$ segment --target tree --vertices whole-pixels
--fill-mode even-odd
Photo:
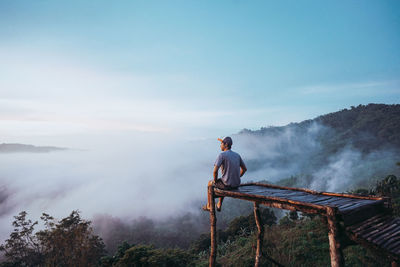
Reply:
[[[17,266],[94,266],[98,265],[100,259],[105,253],[104,244],[98,236],[94,235],[91,226],[91,222],[82,219],[78,211],[74,211],[67,217],[57,222],[49,215],[44,213],[41,219],[44,223],[45,229],[34,233],[34,226],[39,223],[26,220],[27,213],[24,211],[15,217],[13,224],[15,228],[9,239],[6,240],[6,244],[1,246],[0,250],[5,251],[5,255],[9,262]]]
[[[36,266],[40,265],[43,261],[42,252],[39,240],[37,238],[33,233],[34,229],[34,226],[38,224],[38,221],[32,222],[31,220],[27,220],[26,217],[27,213],[25,211],[21,211],[18,216],[14,216],[15,220],[12,224],[14,227],[14,231],[10,234],[10,238],[6,240],[5,244],[0,246],[0,251],[5,252],[5,257],[11,261],[14,266]]]

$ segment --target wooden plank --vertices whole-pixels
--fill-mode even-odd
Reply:
[[[373,224],[388,217],[389,216],[379,214],[379,215],[374,216],[363,222],[358,223],[354,225],[347,227],[352,231],[357,232],[368,226],[369,224]]]
[[[361,203],[356,201],[358,200],[350,199],[344,199],[335,198],[328,200],[324,202],[322,202],[318,203],[321,205],[336,205],[334,206],[344,205],[350,203]]]
[[[384,229],[380,229],[379,233],[380,234],[369,237],[374,241],[372,242],[379,244],[379,241],[388,237],[392,234],[399,230],[397,225],[388,225],[390,226],[386,226]]]
[[[400,250],[400,242],[397,242],[399,243],[390,250],[393,251],[394,253],[398,253],[396,251]]]
[[[292,200],[304,202],[314,204],[312,201],[314,201],[312,200],[314,199],[309,196],[291,196],[287,197],[287,198]]]
[[[337,198],[333,200],[332,199],[332,203],[333,203],[338,206],[342,206],[354,203],[360,203],[361,200],[364,204],[365,203],[364,200],[353,199],[349,198],[350,199],[342,198]]]
[[[311,195],[315,198],[310,202],[312,203],[316,203],[327,200],[332,198],[333,197],[329,196],[315,195]]]
[[[375,214],[379,214],[383,212],[384,211],[383,202],[377,202],[377,203],[366,205],[361,205],[346,209],[342,210],[341,209],[341,214],[345,217],[349,218],[352,216],[359,216],[364,215],[365,212],[367,216],[362,220],[364,220],[367,218],[369,218]]]
[[[378,214],[382,212],[381,207],[368,205],[369,206],[363,206],[353,210],[350,212],[342,215],[343,222],[344,222],[346,226],[348,225],[352,225],[355,223],[359,222],[364,221],[369,218],[375,214]]]
[[[302,192],[283,192],[279,193],[274,193],[273,195],[275,196],[279,195],[285,197],[301,196],[312,196],[312,195]]]
[[[357,202],[351,202],[351,203],[341,206],[338,207],[340,212],[344,209],[346,208],[351,209],[353,208],[350,208],[357,204]]]
[[[382,256],[380,257],[389,257],[394,260],[399,260],[399,254],[396,254],[390,251],[377,246],[377,245],[357,236],[352,232],[351,231],[347,231],[347,234],[350,239],[357,243],[362,245],[363,246],[373,250],[380,255]]]
[[[400,235],[399,237],[398,232],[396,232],[385,239],[385,242],[382,242],[381,246],[385,248],[390,244],[399,238],[400,238]]]
[[[334,197],[332,196],[327,196],[326,198],[328,199],[323,199],[312,202],[315,204],[318,204],[322,202],[323,203],[329,200],[330,199],[334,199]]]
[[[374,225],[373,225],[372,229],[367,232],[361,233],[361,236],[369,241],[373,240],[371,238],[374,234],[378,233],[378,235],[381,231],[381,229],[379,229],[379,225],[380,226],[384,225],[385,222],[381,222],[380,224]]]
[[[336,196],[352,198],[363,199],[368,199],[379,200],[383,199],[382,197],[370,196],[365,196],[350,194],[337,193],[325,192],[321,192],[303,188],[299,188],[287,187],[279,186],[270,184],[258,183],[248,183],[246,184],[242,184],[241,187],[244,186],[255,186],[253,185],[260,186],[270,188],[274,188],[287,190],[300,191],[311,193],[311,194],[331,196]]]
[[[388,227],[389,230],[385,231],[380,237],[374,240],[374,243],[381,245],[384,241],[388,239],[393,235],[399,235],[400,233],[400,229],[399,231],[398,227]]]
[[[397,243],[393,243],[391,247],[387,249],[393,253],[396,253],[396,250],[398,250],[398,248],[400,245],[400,241],[395,242]]]
[[[398,238],[392,242],[391,243],[391,244],[386,247],[388,248],[386,249],[391,250],[400,244],[400,237]]]
[[[362,237],[367,239],[373,235],[374,231],[377,231],[378,233],[382,233],[382,231],[386,228],[387,228],[388,219],[384,219],[386,220],[383,220],[378,223],[371,225],[371,228],[367,228],[367,229],[359,233]]]
[[[398,241],[399,239],[400,241],[400,236],[397,236],[390,238],[380,246],[384,247],[382,248],[389,249],[393,243]]]
[[[356,203],[356,204],[350,207],[344,208],[341,209],[341,213],[344,214],[352,212],[355,209],[357,209],[363,206],[367,206],[366,205],[365,203]]]

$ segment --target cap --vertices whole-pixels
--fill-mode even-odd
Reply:
[[[222,138],[224,139],[218,138],[219,141],[229,146],[232,146],[233,142],[231,137],[227,136],[229,137]]]

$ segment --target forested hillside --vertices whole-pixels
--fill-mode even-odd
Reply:
[[[348,142],[352,142],[356,147],[366,151],[382,147],[390,147],[392,146],[400,148],[400,105],[370,104],[365,106],[361,105],[318,117],[313,120],[336,130],[337,140],[344,140]]]
[[[320,136],[327,147],[332,146],[339,149],[346,145],[351,144],[364,151],[368,151],[379,148],[390,147],[400,148],[400,116],[400,105],[369,104],[367,105],[360,105],[356,107],[353,106],[349,109],[344,109],[340,111],[323,115],[311,120],[307,120],[299,123],[292,123],[286,126],[280,127],[264,127],[259,130],[253,131],[245,129],[240,133],[249,133],[257,135],[279,135],[289,129],[294,129],[299,133],[304,132],[307,128],[316,123],[334,130],[331,134],[324,132],[325,136]]]
[[[248,149],[252,151],[260,151],[248,160],[250,169],[257,169],[263,176],[259,178],[276,182],[284,180],[285,184],[311,188],[319,190],[338,191],[343,191],[363,186],[372,186],[378,178],[390,173],[399,174],[399,169],[394,165],[400,158],[400,105],[369,104],[365,106],[363,105],[320,116],[314,119],[279,127],[267,127],[254,131],[244,129],[236,136],[243,142],[247,142]],[[288,183],[288,179],[292,180],[292,184]]]

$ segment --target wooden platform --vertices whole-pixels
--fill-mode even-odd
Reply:
[[[262,225],[257,217],[259,204],[277,208],[317,214],[324,216],[328,219],[330,250],[332,266],[344,266],[344,260],[341,254],[342,246],[340,242],[340,236],[345,235],[350,239],[357,243],[376,250],[382,255],[389,258],[395,262],[399,261],[400,257],[400,218],[391,218],[390,214],[391,210],[390,199],[382,197],[322,192],[299,188],[292,188],[260,183],[247,183],[234,190],[222,190],[211,186],[208,193],[215,197],[229,197],[241,199],[254,202],[256,220],[257,226]],[[210,221],[212,225],[212,237],[215,230],[215,211],[213,207],[210,213]],[[256,265],[261,255],[261,250],[258,243],[257,246]],[[259,226],[259,239],[262,239],[263,231]],[[210,255],[210,266],[212,266],[212,260]]]
[[[267,206],[300,211],[308,213],[316,213],[322,215],[327,215],[326,207],[332,207],[337,208],[338,212],[346,226],[354,224],[367,218],[371,217],[371,214],[376,214],[384,212],[386,198],[369,196],[368,197],[355,195],[334,193],[322,192],[299,188],[282,187],[273,185],[257,183],[242,184],[237,190],[223,190],[214,188],[215,196],[225,196],[259,202]]]
[[[376,250],[382,254],[388,254],[394,259],[398,261],[400,256],[400,218],[394,218],[387,214],[378,214],[366,220],[358,223],[348,227],[346,227],[346,232],[349,237],[354,241],[368,247]]]

